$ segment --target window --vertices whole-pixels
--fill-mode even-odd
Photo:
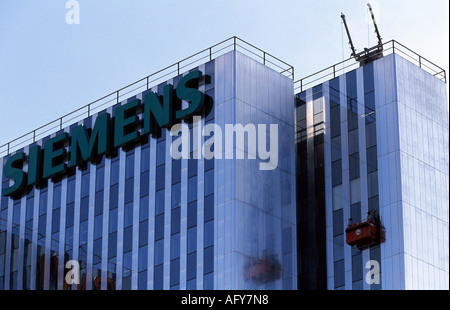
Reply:
[[[348,150],[350,155],[354,154],[359,152],[359,145],[358,134],[358,130],[356,129],[357,130],[353,130],[348,133]]]
[[[214,241],[214,221],[210,220],[212,221],[205,222],[204,231],[204,247],[208,247],[213,245]]]
[[[340,135],[336,137],[331,139],[331,161],[333,162],[337,160],[341,159],[341,137]]]
[[[344,260],[343,259],[339,261],[335,261],[334,266],[334,284],[335,288],[337,288],[345,285],[345,275],[344,268],[345,268],[344,264]]]
[[[171,234],[179,233],[180,231],[180,223],[181,217],[180,212],[181,214],[181,209],[182,208],[178,207],[174,209],[173,209],[171,213]]]
[[[155,217],[155,240],[158,240],[164,238],[164,214],[161,214]]]
[[[188,202],[191,202],[197,199],[197,176],[195,176],[188,179]]]
[[[148,243],[148,220],[145,220],[139,224],[139,246],[147,245]]]
[[[162,264],[164,260],[164,240],[162,239],[155,242],[154,253],[155,257],[154,258],[154,262],[155,266]]]
[[[339,209],[339,210],[333,212],[333,235],[336,236],[344,233],[344,224],[343,213],[343,209]]]
[[[189,254],[195,252],[197,248],[197,227],[195,226],[190,228],[189,228],[187,232],[187,253]]]
[[[342,209],[344,204],[343,201],[344,200],[342,190],[342,185],[338,185],[340,186],[333,187],[332,193],[333,199],[333,210],[337,210]]]
[[[351,181],[350,182],[350,204],[354,204],[361,201],[360,184],[360,179],[358,178]]]
[[[205,172],[205,190],[204,195],[207,196],[214,193],[214,169]]]
[[[342,184],[342,161],[340,160],[338,160],[332,163],[332,185],[333,187],[337,185]]]
[[[171,205],[172,209],[175,208],[179,207],[181,204],[181,183],[177,183],[172,186],[172,201]]]

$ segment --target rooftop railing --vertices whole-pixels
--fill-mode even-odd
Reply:
[[[296,94],[343,74],[358,68],[361,65],[352,57],[336,64],[314,73],[294,82],[294,93]],[[446,74],[445,70],[418,54],[395,40],[391,40],[383,44],[383,55],[385,56],[393,53],[397,54],[414,63],[426,71],[440,79],[446,83]]]
[[[233,50],[238,51],[258,61],[280,73],[294,80],[294,68],[290,65],[272,55],[237,37],[233,37],[218,43],[188,57],[162,69],[109,94],[69,113],[13,140],[0,146],[0,158],[8,155],[20,149],[45,137],[54,132],[62,129],[99,112],[121,101],[166,81],[200,65]]]

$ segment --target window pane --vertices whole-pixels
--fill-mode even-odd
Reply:
[[[140,213],[139,217],[139,221],[142,221],[148,219],[149,213],[149,197],[148,195],[146,196],[141,198],[140,201],[140,210],[139,208]]]
[[[206,172],[205,173],[205,191],[204,195],[207,196],[213,193],[214,193],[214,171],[213,169]]]
[[[145,220],[139,224],[139,246],[142,246],[148,244],[148,220]]]
[[[204,247],[208,247],[214,244],[214,221],[209,221],[205,223],[204,228],[205,229],[204,234]]]
[[[340,160],[338,160],[332,163],[332,185],[333,187],[337,185],[342,184],[342,161]]]
[[[155,209],[156,207],[155,213],[156,211],[156,215],[158,215],[164,212],[165,207],[164,206],[164,190],[159,190],[161,191],[156,192],[155,202],[156,204]]]
[[[188,202],[191,202],[197,199],[197,177],[195,176],[193,177],[188,179]]]
[[[190,280],[196,278],[197,268],[197,264],[196,257],[197,253],[195,251],[194,253],[188,254],[187,257],[187,280]]]
[[[334,260],[337,261],[343,259],[344,259],[344,234],[342,234],[335,237],[334,236],[333,250]]]
[[[336,137],[331,139],[331,158],[332,162],[341,159],[341,137],[340,135]]]
[[[172,209],[175,208],[179,207],[181,204],[181,181],[180,183],[174,184],[172,187],[172,201],[171,205]]]
[[[157,191],[165,188],[165,165],[160,165],[162,166],[157,167],[156,172],[156,189]]]
[[[158,240],[163,238],[164,236],[164,214],[162,214],[155,217],[155,240]]]
[[[333,212],[333,235],[336,236],[344,233],[344,224],[343,213],[343,209],[339,209],[339,210]]]
[[[188,229],[187,234],[187,253],[189,254],[196,251],[197,247],[197,227],[195,226],[193,227]]]
[[[358,130],[352,130],[354,131],[350,131],[348,135],[348,145],[349,153],[350,155],[359,152],[359,147],[358,134]]]
[[[358,178],[351,181],[350,182],[350,195],[351,199],[350,200],[350,204],[354,204],[361,201],[360,186],[360,179]]]
[[[154,264],[157,265],[162,264],[164,260],[164,240],[162,239],[155,242],[155,255]]]
[[[194,226],[197,225],[197,201],[195,201],[188,204],[187,217],[187,227],[189,228]],[[206,219],[206,211],[205,213],[205,221]]]
[[[206,196],[204,200],[204,221],[208,221],[213,219],[214,217],[214,195],[208,195],[210,196]]]
[[[342,185],[338,185],[340,186],[333,187],[333,210],[337,210],[343,208],[343,200]]]
[[[335,288],[345,285],[344,260],[339,260],[341,261],[336,261],[334,264],[334,284]]]
[[[148,171],[141,174],[140,185],[140,198],[149,194],[149,171]]]
[[[148,246],[144,246],[139,248],[138,267],[138,272],[140,272],[146,269],[147,269],[147,264],[148,258],[147,260],[148,254]]]
[[[180,233],[178,233],[171,236],[171,251],[170,256],[171,260],[175,259],[180,257]]]
[[[181,208],[179,207],[174,209],[173,209],[171,213],[171,234],[174,234],[180,232],[180,220],[181,214],[180,216],[181,210]]]

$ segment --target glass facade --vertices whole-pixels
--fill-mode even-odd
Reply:
[[[198,89],[205,95],[205,107],[199,121],[184,121],[189,135],[189,159],[173,159],[170,145],[184,134],[172,135],[164,128],[158,138],[144,137],[131,146],[120,148],[94,162],[88,162],[62,176],[50,178],[15,199],[2,196],[0,202],[0,290],[122,290],[247,289],[356,290],[448,288],[448,223],[448,117],[445,84],[396,54],[392,54],[294,95],[292,80],[240,52],[232,51],[197,67],[208,79],[199,83]],[[277,124],[278,160],[273,170],[260,170],[260,164],[265,160],[255,159],[250,147],[241,147],[233,136],[231,147],[224,142],[226,124],[267,124]],[[347,224],[363,222],[373,212],[379,216],[386,230],[386,241],[363,250],[349,246],[346,237]],[[97,118],[107,112],[113,117],[124,104],[143,98],[150,91],[163,95],[165,85],[172,84],[175,90],[183,75],[180,75],[19,150],[28,154],[36,144],[44,148],[45,142],[62,132],[70,134],[78,124],[91,130]],[[0,160],[1,186],[6,189],[13,183],[4,176],[3,166],[12,154]],[[212,142],[211,151],[218,149],[218,158],[205,159],[202,144]],[[183,100],[176,103],[185,109],[190,103]],[[217,128],[208,135],[204,131],[210,125]],[[272,141],[265,139],[265,150],[270,149]],[[243,136],[251,143],[249,131]],[[29,168],[25,161],[23,169],[26,173]]]
[[[448,190],[442,189],[448,182],[448,148],[448,113],[445,109],[446,95],[444,83],[401,57],[394,54],[363,66],[296,95],[296,123],[298,238],[299,289],[371,290],[419,288],[423,289],[448,288],[448,234],[441,233],[448,230]],[[362,250],[346,243],[346,229],[350,223],[363,223],[373,212],[379,216],[386,231],[386,241]],[[318,199],[317,185],[324,182],[324,200]],[[437,187],[437,200],[417,197],[419,192],[424,197],[436,196],[430,187],[434,183]],[[326,248],[321,248],[322,230],[326,230]],[[323,116],[318,114],[320,99],[324,102]],[[324,126],[323,147],[317,142]],[[433,247],[425,241],[427,232],[432,238]],[[428,108],[424,98],[432,98],[433,103]],[[323,211],[325,223],[318,224]],[[326,270],[325,276],[321,276],[321,267]],[[421,114],[420,124],[412,124],[418,120]],[[447,201],[441,205],[434,201]]]

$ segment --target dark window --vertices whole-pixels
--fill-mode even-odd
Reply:
[[[374,147],[368,148],[367,151],[367,173],[369,173],[373,172],[377,170],[377,149],[375,145]]]
[[[102,190],[104,187],[104,167],[101,167],[97,169],[96,174],[96,191]]]
[[[81,186],[81,197],[85,197],[89,195],[90,178],[90,174],[88,173],[82,175]]]
[[[156,266],[162,264],[164,260],[164,240],[162,239],[155,242],[154,255],[155,255],[154,260],[155,267]]]
[[[333,187],[337,185],[342,184],[342,161],[340,160],[338,160],[332,163],[332,185]]]
[[[196,278],[197,269],[196,252],[194,252],[187,255],[187,280],[190,280]]]
[[[172,160],[172,184],[174,184],[180,182],[181,182],[181,161],[180,159],[178,160]]]
[[[158,240],[163,238],[164,236],[164,214],[161,214],[155,217],[155,240]]]
[[[187,253],[189,254],[195,252],[197,248],[197,227],[195,226],[190,228],[189,228],[187,232]]]
[[[147,288],[147,270],[143,270],[145,271],[139,272],[138,277],[138,290],[146,290]]]
[[[179,259],[172,260],[170,264],[170,285],[171,287],[175,285],[179,284],[180,280],[180,259],[178,258]]]
[[[157,145],[156,155],[157,157],[157,166],[159,166],[165,163],[165,141],[161,142],[158,142]]]
[[[208,221],[213,219],[214,217],[214,195],[208,195],[210,196],[206,196],[204,200],[204,221]]]
[[[89,196],[82,198],[80,204],[80,221],[83,221],[88,219],[89,213]]]
[[[147,171],[141,174],[140,185],[140,198],[149,194],[149,171]]]
[[[340,135],[336,137],[331,139],[331,161],[333,162],[339,159],[341,159],[341,137]]]
[[[138,272],[141,272],[147,269],[148,253],[148,246],[143,246],[139,248],[138,259]]]
[[[132,202],[130,203],[125,204],[124,209],[124,228],[125,228],[132,225],[133,223],[133,204]]]
[[[344,233],[344,224],[343,213],[343,209],[339,209],[341,210],[334,211],[333,214],[333,236],[336,236]]]
[[[361,204],[359,201],[358,203],[351,205],[350,210],[350,215],[352,219],[353,223],[360,223],[361,221]]]
[[[148,244],[148,220],[145,220],[139,224],[139,246],[142,246]]]
[[[125,253],[132,250],[133,240],[133,227],[131,226],[124,229],[123,240],[123,252]],[[130,268],[131,270],[131,265]]]
[[[188,203],[187,216],[187,227],[189,228],[197,225],[197,201],[193,201],[195,202]],[[206,214],[205,212],[205,216],[206,218]],[[206,205],[206,202],[205,203]]]
[[[171,207],[172,209],[175,208],[179,207],[181,204],[181,183],[177,183],[172,186],[172,200]]]
[[[125,181],[125,203],[128,203],[133,201],[134,191],[134,178],[130,178]]]
[[[165,165],[161,165],[156,168],[156,189],[157,191],[163,189],[165,186]]]
[[[344,260],[341,260],[334,263],[334,284],[335,288],[337,288],[341,286],[344,286],[345,283]]]
[[[141,150],[141,172],[144,172],[149,170],[150,162],[150,149],[151,148],[147,147]]]
[[[352,180],[359,177],[360,176],[359,157],[359,153],[355,153],[357,154],[349,155],[349,176],[350,180]]]
[[[180,231],[181,210],[181,209],[182,208],[178,207],[174,209],[173,209],[171,213],[171,234],[179,233]]]
[[[104,192],[103,189],[95,194],[95,204],[94,209],[95,214],[94,215],[96,216],[103,213],[103,204],[104,200],[103,196]]]
[[[213,272],[214,268],[214,247],[212,246],[204,249],[204,274],[209,274],[207,273]]]
[[[197,177],[195,176],[188,179],[188,202],[191,202],[197,199]]]
[[[165,207],[164,206],[164,188],[163,190],[157,191],[155,196],[155,214],[158,215],[164,212]]]
[[[214,169],[205,172],[205,190],[204,195],[207,196],[214,193]]]
[[[139,221],[142,221],[148,219],[149,215],[149,196],[145,196],[140,199],[139,217]]]
[[[126,171],[125,169],[126,174],[125,178],[128,179],[134,176],[134,151],[132,151],[132,153],[127,154],[126,159]]]
[[[162,264],[160,265],[155,267],[154,272],[154,290],[162,290],[163,288],[163,266]]]
[[[109,233],[112,233],[117,231],[117,226],[118,220],[117,216],[118,210],[117,208],[112,210],[111,209],[109,216]]]
[[[354,282],[362,279],[363,275],[362,274],[363,270],[362,261],[362,255],[360,252],[359,254],[353,255],[352,258],[352,281]]]
[[[180,233],[177,233],[171,236],[171,240],[170,247],[171,247],[170,258],[172,260],[180,257]]]
[[[111,185],[117,184],[119,181],[119,160],[116,160],[111,163]]]
[[[350,155],[354,154],[358,152],[359,152],[359,146],[358,133],[358,129],[351,131],[348,134],[348,150]]]

